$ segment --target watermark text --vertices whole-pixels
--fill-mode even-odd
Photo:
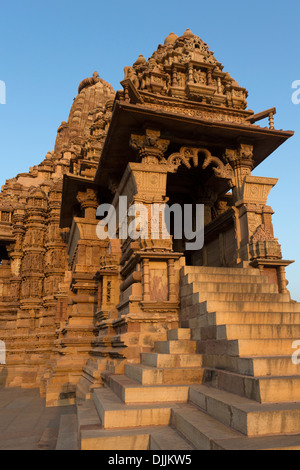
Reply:
[[[292,361],[294,365],[296,365],[300,364],[300,340],[295,340],[292,345],[292,349],[296,349],[296,350],[292,355]]]
[[[0,365],[5,365],[6,363],[6,347],[5,342],[0,340]]]
[[[300,104],[300,80],[295,80],[292,84],[292,89],[296,89],[295,90],[292,95],[292,102],[293,104],[298,105]]]
[[[4,81],[0,80],[0,104],[5,105],[6,103],[6,85]]]
[[[108,238],[126,240],[129,236],[132,240],[143,239],[159,240],[160,239],[167,240],[171,238],[178,240],[185,240],[185,250],[202,250],[204,243],[204,204],[174,204],[170,206],[166,204],[133,204],[128,207],[127,196],[120,196],[117,210],[112,204],[101,204],[97,210],[97,217],[101,219],[97,226],[96,232],[99,239],[104,240]]]

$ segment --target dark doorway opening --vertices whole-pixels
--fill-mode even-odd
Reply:
[[[6,245],[2,244],[0,244],[0,265],[2,265],[2,262],[5,261],[9,261],[10,258],[9,257],[6,247]]]

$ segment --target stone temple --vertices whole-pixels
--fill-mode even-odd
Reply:
[[[39,389],[48,407],[77,404],[78,440],[82,449],[289,449],[300,448],[300,365],[292,359],[294,341],[300,339],[300,304],[290,299],[285,271],[291,261],[282,259],[281,247],[273,232],[272,211],[266,200],[278,179],[252,176],[252,171],[293,135],[292,131],[276,130],[274,123],[275,108],[256,113],[247,108],[247,90],[236,82],[199,37],[187,29],[181,37],[171,33],[147,61],[141,54],[132,66],[126,66],[121,91],[116,91],[96,73],[81,82],[67,121],[59,126],[54,150],[48,153],[42,163],[6,182],[0,194],[0,339],[5,345],[5,364],[0,365],[0,386]],[[119,236],[124,220],[117,219],[115,238],[98,238],[98,205],[110,204],[118,210],[126,195],[127,208],[140,203],[149,210],[153,204],[204,205],[204,246],[200,249],[187,249],[186,239]],[[158,235],[162,235],[162,221],[158,219]]]

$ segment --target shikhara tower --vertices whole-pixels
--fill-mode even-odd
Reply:
[[[48,153],[43,163],[5,183],[0,196],[0,339],[6,342],[7,364],[0,367],[0,383],[4,386],[39,387],[49,406],[90,400],[85,403],[97,432],[92,438],[80,423],[82,447],[111,445],[105,438],[105,428],[131,428],[128,433],[120,432],[121,445],[144,447],[158,439],[149,430],[140,437],[139,427],[173,424],[194,446],[216,448],[247,445],[248,439],[240,437],[299,433],[299,367],[291,362],[292,343],[300,334],[300,305],[290,300],[284,268],[292,262],[282,259],[281,248],[273,233],[272,212],[266,198],[278,179],[252,176],[251,172],[294,133],[274,129],[275,108],[256,114],[247,108],[247,91],[226,72],[205,43],[188,29],[181,37],[171,33],[147,61],[141,54],[132,66],[126,67],[121,91],[116,92],[96,74],[81,82],[67,122],[59,127],[54,151]],[[203,250],[186,251],[185,240],[142,239],[100,240],[96,234],[98,204],[109,203],[118,209],[121,196],[126,196],[129,207],[133,204],[205,204],[205,234]],[[195,429],[208,419],[214,420],[221,436],[219,440],[208,434],[201,440]],[[257,125],[262,119],[268,119],[268,127]],[[269,447],[276,444],[278,437],[269,440]]]

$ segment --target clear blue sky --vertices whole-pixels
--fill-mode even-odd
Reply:
[[[300,106],[291,104],[292,82],[300,79],[300,39],[299,30],[300,0],[254,0],[247,2],[239,0],[216,0],[212,2],[197,0],[154,0],[147,2],[132,0],[123,1],[115,0],[108,1],[96,0],[83,1],[73,0],[16,0],[12,2],[1,1],[0,8],[1,25],[0,30],[0,80],[5,81],[7,89],[7,105],[0,105],[0,153],[1,163],[0,186],[8,179],[40,162],[48,151],[53,149],[57,128],[62,120],[67,120],[72,101],[76,95],[79,82],[97,70],[102,78],[110,82],[115,89],[120,89],[124,66],[132,64],[141,52],[147,59],[171,31],[181,36],[187,27],[203,39],[233,77],[249,90],[248,106],[256,112],[276,106],[275,126],[279,129],[295,130],[296,134],[255,171],[256,175],[274,177],[279,177],[279,182],[270,194],[269,203],[276,212],[274,216],[275,233],[282,245],[284,259],[296,259],[296,263],[287,269],[293,299],[300,300],[300,264],[298,200],[299,194]]]

